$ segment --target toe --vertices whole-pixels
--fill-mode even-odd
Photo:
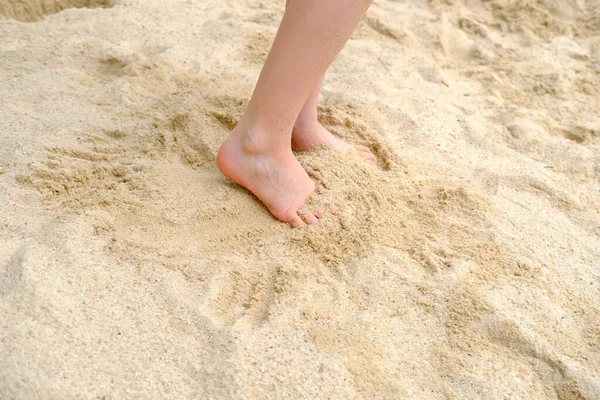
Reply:
[[[337,205],[333,204],[328,208],[330,208],[330,212],[334,215],[335,215],[339,214],[340,210],[340,209]]]
[[[355,144],[354,147],[357,151],[362,152],[372,153],[368,147],[361,145]]]
[[[300,210],[298,213],[304,220],[309,225],[314,223],[317,221],[317,217],[311,212],[307,210],[303,209],[304,210]]]
[[[362,157],[365,159],[369,162],[375,165],[377,164],[377,160],[375,156],[370,152],[361,152],[360,155]]]
[[[304,225],[304,223],[302,219],[299,215],[295,214],[292,214],[289,219],[288,221],[292,226],[294,228],[298,228]]]
[[[323,219],[325,216],[326,215],[324,210],[322,209],[324,208],[317,208],[314,214],[318,219]]]
[[[355,144],[354,149],[357,155],[364,159],[373,164],[376,164],[377,160],[375,156],[370,150],[370,149],[364,146],[360,145],[356,145]]]

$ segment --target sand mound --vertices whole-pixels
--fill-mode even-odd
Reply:
[[[0,3],[0,16],[3,16],[21,21],[28,22],[36,21],[46,15],[57,13],[68,8],[82,8],[109,7],[114,4],[114,0],[2,0]]]
[[[320,148],[297,156],[319,188],[311,202],[339,207],[341,212],[299,231],[275,221],[250,193],[225,179],[215,166],[216,150],[242,114],[282,15],[284,1],[177,1],[125,1],[107,10],[67,11],[31,24],[0,20],[0,45],[0,172],[0,394],[1,398],[265,398],[600,399],[600,135],[598,7],[591,3],[514,1],[409,3],[382,0],[375,3],[328,74],[318,118],[335,135],[372,149],[377,165]]]

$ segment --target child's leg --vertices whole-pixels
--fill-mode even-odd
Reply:
[[[366,159],[371,162],[376,163],[376,158],[367,147],[358,145],[351,145],[338,138],[332,134],[318,122],[317,115],[317,107],[318,99],[324,80],[323,76],[307,100],[300,113],[295,123],[292,135],[292,148],[297,151],[305,151],[317,146],[326,146],[334,150],[341,152],[353,152]]]
[[[291,137],[294,124],[303,106],[323,76],[327,68],[346,42],[370,3],[370,0],[290,0],[280,27],[245,114],[220,149],[217,159],[218,166],[225,175],[253,192],[268,208],[275,217],[298,227],[303,223],[297,211],[304,213],[305,221],[311,224],[317,218],[310,212],[300,210],[314,189],[314,184],[295,158],[291,150]]]

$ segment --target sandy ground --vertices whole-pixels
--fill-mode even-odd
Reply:
[[[0,67],[0,399],[247,398],[600,399],[600,5],[598,0],[376,1],[330,71],[322,94],[320,115],[323,125],[348,141],[368,146],[378,158],[378,166],[320,149],[297,156],[319,187],[314,201],[339,205],[341,213],[310,227],[294,230],[274,220],[251,194],[224,178],[214,165],[216,150],[245,107],[283,12],[284,0],[124,0],[106,8],[66,8],[108,5],[107,1],[0,0]]]

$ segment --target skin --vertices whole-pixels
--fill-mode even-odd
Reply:
[[[317,121],[317,101],[326,70],[347,41],[371,2],[364,0],[289,0],[279,30],[261,73],[247,109],[237,125],[222,145],[217,156],[217,165],[224,175],[251,191],[267,207],[274,217],[295,227],[313,223],[324,216],[323,210],[309,210],[303,205],[315,189],[315,185],[293,154],[292,149],[300,151],[323,145],[341,152],[351,150],[352,146],[335,137]]]
[[[292,133],[292,149],[295,151],[306,151],[317,146],[326,146],[336,151],[346,153],[350,152],[355,153],[364,158],[372,163],[376,163],[376,158],[367,147],[349,144],[338,138],[332,134],[318,122],[317,113],[317,107],[318,99],[324,80],[323,76],[307,100],[296,120]]]

